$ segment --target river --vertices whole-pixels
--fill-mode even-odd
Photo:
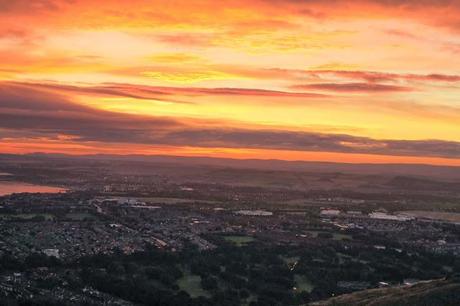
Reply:
[[[8,195],[14,193],[54,193],[65,192],[66,189],[58,187],[46,186],[30,184],[21,182],[9,181],[0,181],[0,196]]]

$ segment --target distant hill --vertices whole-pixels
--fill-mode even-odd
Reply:
[[[460,305],[460,280],[452,278],[421,282],[411,286],[406,286],[374,289],[366,290],[343,295],[323,301],[311,303],[308,306],[456,306]]]
[[[407,190],[460,190],[460,182],[455,183],[447,182],[442,182],[426,179],[417,178],[404,176],[396,176],[387,183],[387,186]]]
[[[91,155],[81,155],[77,156],[73,155],[57,154],[35,153],[34,154],[18,155],[0,154],[0,163],[2,159],[26,159],[30,160],[49,159],[70,159],[108,161],[133,161],[149,163],[176,164],[192,165],[197,166],[204,165],[208,166],[266,170],[283,171],[341,173],[351,173],[365,175],[389,175],[412,176],[423,176],[427,178],[440,178],[457,181],[460,180],[460,167],[427,165],[423,164],[363,164],[343,163],[321,162],[296,161],[253,159],[241,159],[198,157],[171,156],[155,155],[105,155],[101,154]]]

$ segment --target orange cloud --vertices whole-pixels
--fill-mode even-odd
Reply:
[[[46,139],[44,150],[88,151],[104,149],[104,143],[114,152],[125,152],[116,146],[128,142],[130,149],[148,151],[148,146],[159,150],[208,154],[231,154],[238,156],[287,154],[285,158],[323,156],[340,159],[342,154],[366,160],[363,154],[377,160],[385,156],[430,162],[437,158],[457,159],[460,123],[458,100],[460,93],[460,63],[451,59],[457,54],[460,43],[460,5],[454,0],[388,1],[382,0],[326,1],[315,0],[195,1],[176,0],[159,2],[144,0],[95,2],[87,0],[0,1],[0,129],[0,136],[8,146],[3,150],[33,150],[24,144],[29,140],[38,148],[38,140]]]
[[[411,91],[412,89],[407,87],[391,85],[380,84],[358,83],[313,83],[315,84],[295,85],[291,86],[292,89],[309,90],[332,91],[345,92],[358,93],[362,92],[366,93],[393,92],[402,92]]]

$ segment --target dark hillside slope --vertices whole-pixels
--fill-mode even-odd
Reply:
[[[311,303],[311,306],[371,306],[456,306],[460,305],[460,279],[445,279],[423,282],[410,286],[406,286],[366,290],[343,295],[323,301]]]

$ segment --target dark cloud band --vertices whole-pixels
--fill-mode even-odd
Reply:
[[[401,156],[415,156],[460,158],[460,142],[437,140],[380,140],[343,134],[329,134],[283,130],[231,128],[198,120],[183,119],[179,120],[168,118],[130,115],[98,110],[76,104],[64,96],[45,91],[40,86],[0,84],[0,138],[17,137],[18,133],[23,137],[57,137],[61,135],[71,136],[74,141],[83,142],[94,141],[98,142],[155,145],[269,149],[377,154]],[[203,123],[207,123],[205,128],[199,126]]]

